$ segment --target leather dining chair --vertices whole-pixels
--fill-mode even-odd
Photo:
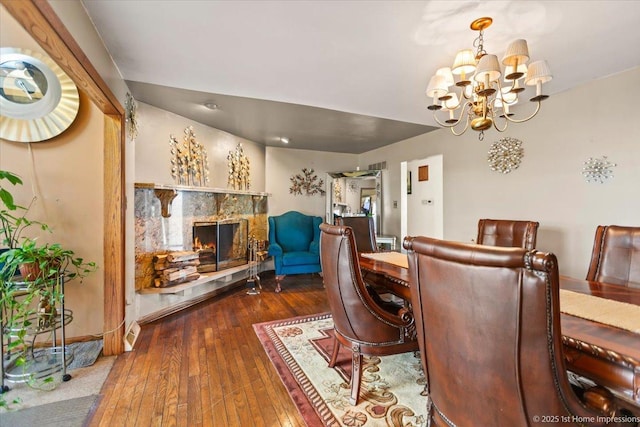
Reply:
[[[342,225],[352,227],[358,252],[363,253],[370,253],[379,251],[378,250],[376,239],[374,218],[370,216],[342,216],[337,218],[337,225]]]
[[[532,221],[512,220],[480,219],[478,223],[478,232],[476,242],[477,244],[494,246],[509,247],[519,247],[531,250],[535,248],[538,227],[540,223]]]
[[[323,223],[321,229],[320,250],[324,284],[327,294],[334,324],[334,346],[329,366],[334,367],[337,362],[341,345],[352,351],[352,368],[350,404],[357,405],[362,375],[362,356],[377,356],[403,353],[418,350],[412,313],[402,306],[381,304],[373,291],[364,284],[358,262],[358,257],[352,228],[347,226],[336,226]]]
[[[600,225],[596,229],[594,242],[590,264],[586,279],[593,281],[603,282],[636,288],[640,288],[640,227],[630,227],[611,225],[606,226]]]
[[[426,374],[428,397],[427,408],[430,425],[467,427],[484,426],[501,427],[545,425],[605,425],[598,422],[582,424],[576,420],[594,420],[611,415],[584,404],[574,392],[569,382],[563,356],[560,325],[558,268],[555,255],[518,248],[507,248],[452,242],[423,237],[406,237],[403,244],[408,253],[411,294],[422,363]],[[612,408],[614,399],[606,390],[584,392],[590,403],[598,400],[592,397],[605,397],[603,407]]]

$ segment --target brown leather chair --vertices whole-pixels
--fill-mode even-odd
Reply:
[[[476,244],[506,247],[519,247],[531,250],[535,248],[538,227],[540,223],[531,221],[506,220],[484,219],[480,219],[478,225],[478,232]]]
[[[342,225],[352,227],[358,252],[363,253],[370,253],[378,251],[375,232],[375,224],[372,216],[352,216],[348,217],[337,217],[337,225]]]
[[[377,299],[363,281],[356,251],[353,230],[346,226],[336,226],[323,223],[320,227],[321,231],[320,248],[324,284],[328,297],[334,324],[334,348],[329,366],[334,367],[337,361],[340,345],[352,350],[351,404],[357,404],[360,389],[362,356],[386,355],[395,354],[418,350],[413,319],[410,311],[402,307],[385,308],[376,301]]]
[[[555,255],[517,248],[506,248],[444,241],[425,237],[406,237],[403,244],[408,253],[411,292],[421,357],[428,385],[428,415],[433,425],[467,427],[485,426],[580,425],[599,426],[605,423],[575,423],[579,419],[595,419],[606,414],[585,406],[570,387],[563,357],[560,324],[558,267]]]
[[[611,225],[607,226],[599,225],[596,230],[595,237],[590,264],[586,279],[589,280],[640,288],[640,227],[630,227]]]

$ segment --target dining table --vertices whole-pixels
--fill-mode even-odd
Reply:
[[[564,358],[568,370],[589,382],[606,387],[614,393],[624,408],[636,415],[640,415],[640,289],[618,285],[573,278],[561,275],[559,279],[560,291],[561,326]],[[375,286],[383,288],[410,303],[409,273],[406,254],[395,252],[384,252],[372,254],[359,254],[359,264],[365,281]],[[601,308],[610,305],[609,312],[616,312],[626,324],[622,327],[609,324],[607,320],[580,313],[580,306],[591,304]],[[573,300],[577,298],[577,305]]]

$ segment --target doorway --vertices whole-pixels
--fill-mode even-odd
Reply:
[[[436,155],[423,159],[401,162],[401,175],[407,179],[401,179],[401,236],[427,236],[442,239],[444,234],[444,204],[443,181],[443,155]]]

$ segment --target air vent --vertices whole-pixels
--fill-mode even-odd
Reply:
[[[377,163],[374,164],[371,164],[368,166],[368,170],[386,170],[387,168],[387,162],[385,161]]]

